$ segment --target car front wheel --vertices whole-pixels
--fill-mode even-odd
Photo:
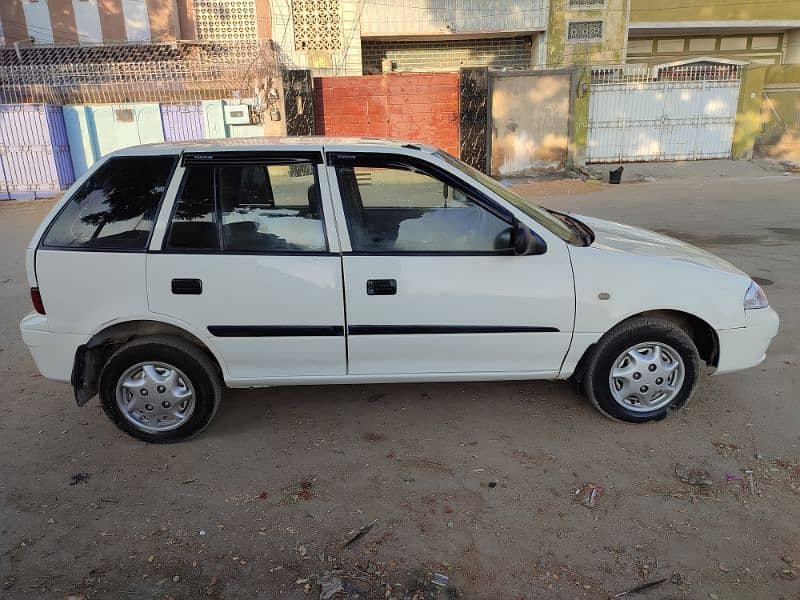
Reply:
[[[693,393],[699,373],[700,360],[697,348],[687,333],[675,323],[659,318],[640,317],[632,319],[614,328],[599,341],[588,363],[584,381],[584,389],[595,407],[606,416],[621,421],[639,423],[663,418],[667,412],[682,407]]]
[[[164,337],[147,337],[134,340],[122,346],[110,357],[103,369],[100,380],[100,398],[106,414],[122,430],[132,436],[150,442],[174,442],[197,433],[207,426],[216,412],[221,396],[221,383],[215,366],[209,357],[198,348],[178,338]]]

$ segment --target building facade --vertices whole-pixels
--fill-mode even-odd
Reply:
[[[0,35],[5,46],[31,45],[190,40],[234,43],[272,40],[281,60],[288,68],[311,69],[315,75],[351,75],[403,72],[455,71],[461,67],[487,66],[500,69],[556,68],[577,64],[665,63],[709,57],[760,64],[800,63],[800,0],[755,0],[745,3],[722,0],[683,0],[678,4],[647,0],[531,0],[521,3],[515,0],[1,0],[0,5]]]
[[[490,66],[500,68],[528,68],[544,62],[548,7],[547,0],[531,0],[523,5],[511,0],[271,0],[272,37],[289,64],[301,68],[309,68],[320,75],[353,75],[411,71],[454,71],[463,66]]]
[[[578,64],[618,64],[624,62],[628,17],[628,0],[556,0],[550,3],[549,19],[547,35],[547,67],[558,68]]]
[[[80,44],[110,42],[167,42],[176,40],[249,41],[271,37],[270,17],[268,0],[1,0],[0,5],[0,37],[6,46],[22,43],[38,45],[45,44]]]
[[[742,2],[731,2],[727,0],[683,0],[673,5],[652,0],[630,0],[627,58],[628,62],[644,62],[654,64],[707,56],[760,64],[800,64],[800,3],[796,0],[781,0]]]

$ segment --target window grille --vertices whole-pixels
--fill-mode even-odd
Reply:
[[[292,0],[292,13],[295,51],[309,52],[320,51],[326,52],[342,50],[342,29],[340,5],[340,0]]]
[[[568,26],[567,40],[571,42],[598,41],[603,39],[603,21],[578,21],[570,22]]]
[[[202,40],[228,41],[253,40],[257,39],[257,18],[255,8],[255,0],[194,0],[195,14],[198,38]]]
[[[569,8],[573,9],[594,8],[605,7],[605,0],[569,0]]]

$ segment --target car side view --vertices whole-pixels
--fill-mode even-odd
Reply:
[[[552,211],[530,204],[493,179],[440,150],[423,145],[370,139],[334,139],[309,137],[154,144],[116,151],[98,162],[68,190],[35,232],[25,254],[34,311],[21,321],[21,333],[44,377],[72,383],[78,406],[98,395],[109,418],[128,434],[149,442],[172,442],[202,431],[215,415],[225,386],[235,388],[338,383],[574,379],[601,413],[616,420],[637,423],[655,420],[684,405],[694,391],[703,362],[718,375],[759,365],[780,322],[757,283],[733,265],[705,251],[655,232],[611,222]]]

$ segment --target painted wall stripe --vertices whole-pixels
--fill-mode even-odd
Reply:
[[[2,20],[2,30],[6,41],[6,45],[11,46],[16,41],[22,40],[28,37],[27,27],[25,15],[21,0],[0,0],[0,20]]]
[[[39,2],[23,2],[23,8],[29,36],[34,37],[37,44],[50,43],[54,42],[52,27],[47,3]]]
[[[119,0],[97,0],[98,4],[103,41],[123,41],[126,39],[125,18],[123,14],[122,6]]]
[[[197,39],[197,30],[194,4],[194,0],[177,0],[177,6],[179,25],[179,29],[178,38],[184,40],[192,40]]]
[[[73,11],[80,42],[103,42],[103,36],[100,19],[100,9],[98,5],[98,0],[72,0]]]
[[[48,0],[47,6],[48,6],[52,30],[55,43],[72,44],[79,42],[78,30],[76,23],[76,17],[74,12],[72,0]]]
[[[122,0],[122,6],[124,18],[126,35],[128,41],[142,41],[150,39],[150,30],[147,4],[141,0]]]
[[[150,35],[154,41],[167,41],[176,39],[176,29],[178,16],[174,10],[174,0],[147,0],[146,4],[147,8],[149,29]]]
[[[269,0],[255,0],[255,7],[257,23],[257,35],[259,40],[267,40],[271,38],[272,34],[272,24]]]

